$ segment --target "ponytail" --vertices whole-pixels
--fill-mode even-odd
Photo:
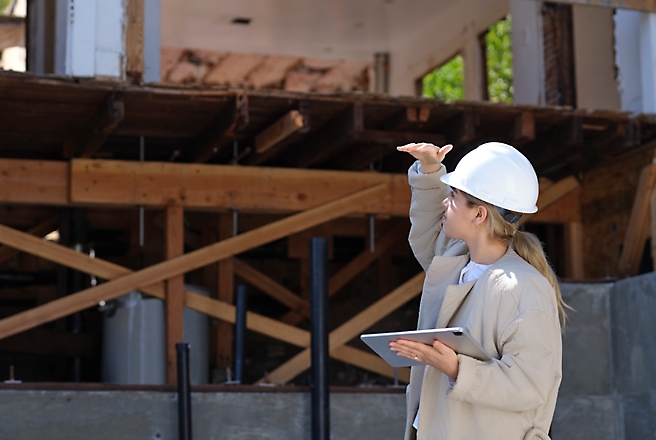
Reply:
[[[535,235],[527,232],[517,230],[517,223],[510,223],[506,221],[494,206],[486,202],[480,200],[462,191],[460,192],[467,201],[470,206],[484,206],[487,210],[488,214],[487,219],[487,228],[490,232],[493,238],[497,239],[508,245],[512,244],[517,254],[542,274],[548,281],[554,289],[557,305],[563,328],[566,324],[567,316],[565,308],[572,309],[563,301],[557,277],[553,269],[547,259],[540,241]]]

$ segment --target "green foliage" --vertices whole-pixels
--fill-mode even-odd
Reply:
[[[488,87],[489,99],[494,102],[498,102],[513,103],[513,81],[512,58],[511,31],[511,16],[509,15],[504,19],[499,21],[490,27],[485,39],[487,66]]]
[[[485,44],[487,63],[488,92],[490,101],[512,103],[513,99],[513,80],[511,34],[511,17],[509,15],[491,26],[485,37]],[[448,102],[464,98],[464,61],[461,55],[457,55],[445,64],[431,72],[422,78],[422,97],[438,98]]]
[[[425,76],[422,80],[422,96],[426,97],[443,99],[444,101],[449,102],[456,100],[463,99],[464,95],[464,61],[461,55],[457,55],[445,64]]]
[[[10,2],[12,1],[10,0],[0,0],[0,15],[2,15],[3,14],[5,9]]]

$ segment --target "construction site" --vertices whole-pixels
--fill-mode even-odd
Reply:
[[[563,299],[572,307],[563,337],[563,377],[550,435],[554,439],[648,439],[656,433],[656,242],[656,49],[656,3],[652,0],[338,0],[305,2],[300,0],[0,0],[0,432],[0,439],[191,439],[181,435],[183,421],[196,439],[316,439],[312,397],[320,378],[329,388],[329,439],[402,439],[410,368],[393,368],[360,341],[361,334],[415,329],[425,274],[408,244],[410,195],[407,171],[415,160],[396,146],[418,142],[455,146],[443,163],[449,170],[481,143],[496,141],[512,144],[530,160],[539,178],[538,212],[521,218],[521,229],[537,234],[561,283]],[[506,22],[512,95],[497,99],[491,74],[490,28]],[[428,81],[453,62],[461,62],[458,95],[427,94]],[[322,371],[310,346],[323,324],[329,356]],[[323,279],[328,303],[321,320],[312,306],[313,291]],[[188,377],[186,419],[182,417],[181,355]]]

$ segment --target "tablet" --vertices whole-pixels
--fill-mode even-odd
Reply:
[[[431,345],[436,339],[448,346],[458,353],[465,355],[484,361],[492,360],[478,343],[472,338],[464,328],[460,327],[452,327],[450,328],[421,330],[372,334],[365,334],[361,335],[361,340],[393,367],[400,367],[426,365],[421,361],[409,359],[403,356],[399,356],[396,352],[390,350],[389,343],[400,339],[406,339]]]

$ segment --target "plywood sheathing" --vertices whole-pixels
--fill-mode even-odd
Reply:
[[[169,84],[182,85],[239,87],[249,89],[275,89],[305,92],[331,92],[361,90],[368,90],[369,72],[372,64],[370,60],[313,59],[278,55],[231,53],[192,49],[162,48],[161,67],[163,82]]]

